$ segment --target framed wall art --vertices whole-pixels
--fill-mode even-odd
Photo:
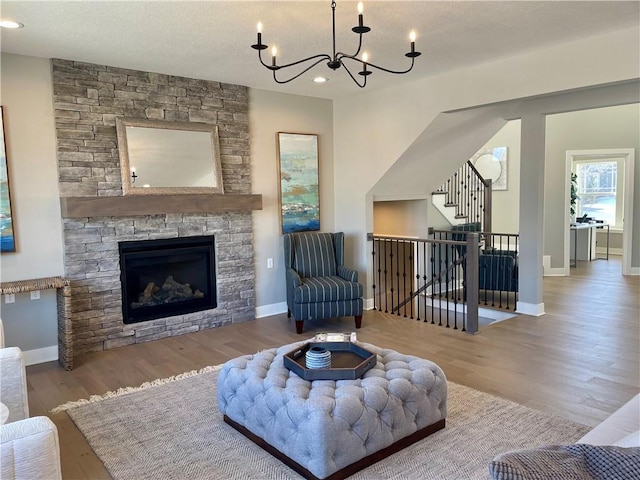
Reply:
[[[0,163],[0,252],[15,252],[14,219],[12,214],[9,177],[7,163],[5,140],[3,112],[3,107],[0,105],[0,131],[1,137],[0,156],[1,154]]]
[[[483,177],[483,179],[492,179],[492,190],[496,191],[503,190],[507,190],[507,179],[508,175],[507,168],[507,147],[493,147],[479,150],[471,159],[474,166]]]
[[[316,231],[320,229],[319,181],[318,146],[316,134],[300,134],[279,132],[277,136],[279,187],[279,201],[282,234],[287,233],[307,231]]]

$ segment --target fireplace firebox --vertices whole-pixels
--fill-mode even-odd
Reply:
[[[119,242],[123,321],[128,324],[216,308],[215,249],[214,236],[200,236],[165,239]]]

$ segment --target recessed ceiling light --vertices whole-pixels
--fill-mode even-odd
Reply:
[[[318,83],[323,83],[328,82],[328,79],[325,77],[318,76],[313,79],[313,82]]]
[[[25,26],[23,24],[15,21],[7,20],[1,20],[0,23],[0,27],[11,29],[17,29],[22,28]]]

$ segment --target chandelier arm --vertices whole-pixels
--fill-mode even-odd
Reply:
[[[262,65],[267,68],[271,68],[271,65],[266,64],[263,60],[261,55],[262,51],[263,50],[258,50],[258,52],[259,60]]]
[[[277,80],[276,75],[277,69],[272,68],[274,81],[279,84],[284,84],[296,79],[323,61],[327,59],[327,55],[322,55],[322,57],[296,75],[292,77],[287,80]],[[300,63],[301,62],[297,62],[284,66],[277,68],[283,68]],[[309,57],[312,58],[314,57]],[[308,60],[310,59],[305,59]]]
[[[395,74],[403,74],[407,73],[411,71],[414,65],[414,58],[411,58],[411,64],[409,68],[405,70],[400,71],[388,69],[374,64],[370,62],[365,62],[358,58],[347,55],[343,55],[340,59],[349,59],[358,62],[363,65],[366,63],[367,67],[371,67],[388,73]]]
[[[345,64],[343,63],[342,65],[355,84],[359,86],[360,88],[364,88],[366,85],[367,78],[365,75],[363,83],[361,85],[358,81],[353,75]]]
[[[337,52],[335,56],[336,60],[340,60],[343,58],[349,58],[356,59],[357,55],[360,53],[362,46],[362,35],[364,34],[359,34],[359,42],[358,47],[355,53],[351,55],[343,52]]]
[[[355,58],[360,53],[362,46],[363,34],[361,33],[357,35],[359,36],[359,39],[358,48],[354,54],[350,55],[343,52],[337,52],[336,55],[336,59],[340,60],[343,58]]]
[[[314,66],[324,60],[331,60],[331,57],[327,54],[319,54],[317,55],[311,56],[301,60],[287,64],[278,66],[278,69],[285,68],[297,65],[318,58],[316,59],[320,59],[311,66]],[[309,69],[305,70],[306,71]]]
[[[331,57],[327,54],[320,54],[312,56],[302,59],[298,61],[283,65],[278,65],[274,67],[273,65],[266,64],[263,60],[261,56],[261,50],[258,51],[260,61],[263,66],[269,69],[274,71],[276,70],[293,66],[318,58],[319,60],[312,65],[313,67],[323,60],[331,60]]]

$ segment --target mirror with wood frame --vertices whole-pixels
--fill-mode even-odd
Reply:
[[[162,121],[138,119],[129,119],[118,117],[116,121],[116,125],[124,195],[201,194],[205,193],[224,194],[221,170],[219,140],[217,126],[199,123]]]

